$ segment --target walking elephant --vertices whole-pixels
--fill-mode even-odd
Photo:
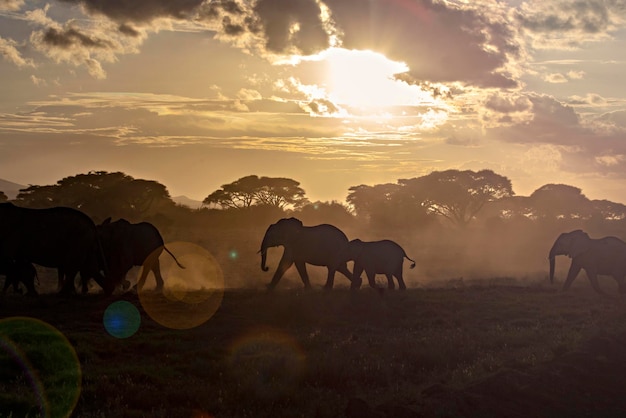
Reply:
[[[408,257],[402,247],[393,241],[389,240],[385,240],[369,242],[364,242],[359,239],[355,239],[349,242],[345,258],[347,261],[354,260],[353,275],[353,288],[359,288],[361,284],[361,274],[365,270],[369,284],[373,288],[377,288],[375,281],[376,274],[384,274],[387,278],[389,290],[395,288],[393,277],[397,279],[400,290],[406,290],[406,285],[403,278],[403,267],[404,257],[413,262],[410,266],[412,270],[416,265],[415,261]]]
[[[555,259],[556,255],[568,255],[572,260],[562,291],[568,290],[582,268],[584,269],[595,291],[601,294],[605,294],[600,288],[597,277],[599,275],[610,275],[617,281],[620,293],[626,293],[626,243],[618,238],[610,236],[598,239],[591,239],[588,234],[579,229],[569,232],[560,234],[554,243],[549,253],[550,269],[550,282],[554,282]]]
[[[141,290],[150,271],[154,274],[156,282],[156,290],[161,291],[164,284],[160,269],[159,257],[163,250],[169,253],[180,268],[184,268],[170,251],[165,247],[163,238],[155,226],[147,222],[131,223],[125,219],[120,219],[112,223],[110,217],[98,226],[98,230],[113,283],[119,284],[123,282],[129,270],[134,266],[144,266],[137,284],[137,289]],[[125,286],[129,284],[126,280]]]
[[[346,249],[349,241],[345,234],[334,226],[327,224],[312,226],[304,226],[300,220],[292,217],[281,219],[268,227],[261,244],[261,270],[266,271],[270,270],[266,265],[268,247],[284,246],[284,251],[276,271],[271,281],[267,286],[269,290],[274,289],[286,271],[287,271],[294,263],[306,289],[311,287],[306,267],[306,263],[318,266],[325,266],[328,270],[327,280],[324,288],[328,290],[333,288],[335,272],[339,271],[343,274],[352,282],[352,275],[348,269],[346,261],[342,260],[342,254]]]
[[[32,263],[23,261],[18,261],[6,258],[3,258],[0,262],[0,275],[5,275],[5,283],[2,291],[3,295],[11,285],[15,293],[21,293],[20,284],[21,283],[27,288],[27,295],[37,295],[37,292],[35,288],[35,279],[37,279],[37,272]]]
[[[113,287],[106,277],[106,267],[95,224],[87,215],[78,210],[65,207],[55,207],[43,209],[22,208],[9,203],[0,203],[0,256],[20,262],[34,263],[45,267],[56,268],[60,271],[63,293],[75,293],[75,277],[80,271],[81,277],[93,277],[107,295],[112,293]]]

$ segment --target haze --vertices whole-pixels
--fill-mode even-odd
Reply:
[[[344,200],[351,185],[385,183],[448,169],[490,169],[511,179],[516,194],[527,195],[547,182],[579,186],[588,198],[626,202],[624,183],[626,172],[626,89],[621,79],[626,72],[626,3],[622,1],[489,1],[375,0],[360,2],[341,0],[221,0],[106,2],[87,0],[37,1],[1,0],[0,11],[0,178],[23,184],[49,185],[64,177],[95,170],[116,171],[166,184],[172,196],[184,195],[200,200],[226,183],[249,174],[293,178],[300,182],[310,200]]]

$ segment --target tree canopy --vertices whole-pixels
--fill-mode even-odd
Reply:
[[[506,177],[495,173],[491,170],[481,170],[477,172],[469,170],[462,171],[456,170],[434,171],[426,176],[410,179],[401,179],[397,182],[405,187],[410,194],[421,201],[421,205],[430,213],[441,215],[456,225],[467,225],[480,211],[486,203],[512,196],[513,192],[511,181]]]
[[[31,186],[20,191],[16,198],[15,202],[23,206],[35,208],[42,208],[54,206],[64,206],[76,208],[99,220],[113,215],[133,220],[143,218],[150,212],[155,210],[161,205],[174,205],[165,186],[155,181],[137,179],[120,172],[93,171],[86,174],[80,174],[61,179],[55,185],[39,186]]]
[[[255,175],[250,175],[241,178],[231,183],[222,185],[221,188],[211,193],[203,200],[203,204],[209,206],[213,205],[225,209],[229,209],[245,208],[257,205],[268,205],[283,209],[288,207],[293,208],[299,208],[309,202],[305,196],[305,191],[300,187],[300,183],[292,179],[287,178],[259,177]]]

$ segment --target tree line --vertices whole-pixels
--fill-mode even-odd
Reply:
[[[348,222],[356,220],[375,229],[404,228],[421,228],[436,225],[462,228],[487,222],[578,222],[613,223],[626,220],[626,205],[606,200],[589,200],[578,187],[560,184],[546,184],[527,196],[515,196],[510,179],[490,170],[445,170],[414,178],[400,179],[395,183],[351,186],[344,202],[310,202],[298,181],[289,178],[249,175],[224,185],[207,195],[200,209],[193,209],[174,203],[165,185],[152,180],[136,179],[122,172],[94,171],[64,178],[53,185],[33,185],[21,190],[13,202],[20,206],[35,208],[65,206],[79,209],[99,222],[111,216],[128,219],[132,221],[151,220],[164,224],[173,223],[200,214],[234,222],[249,218],[262,219],[292,214],[308,219],[318,219],[322,222]],[[0,201],[8,201],[7,196],[0,192]]]

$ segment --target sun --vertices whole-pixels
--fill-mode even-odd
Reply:
[[[325,82],[330,100],[341,105],[365,108],[377,108],[398,105],[406,105],[415,104],[418,98],[416,94],[420,90],[415,86],[411,86],[394,78],[394,74],[406,72],[410,69],[405,63],[393,61],[387,58],[382,54],[368,50],[351,50],[340,48],[330,48],[320,54],[320,58],[325,64],[326,69]]]

